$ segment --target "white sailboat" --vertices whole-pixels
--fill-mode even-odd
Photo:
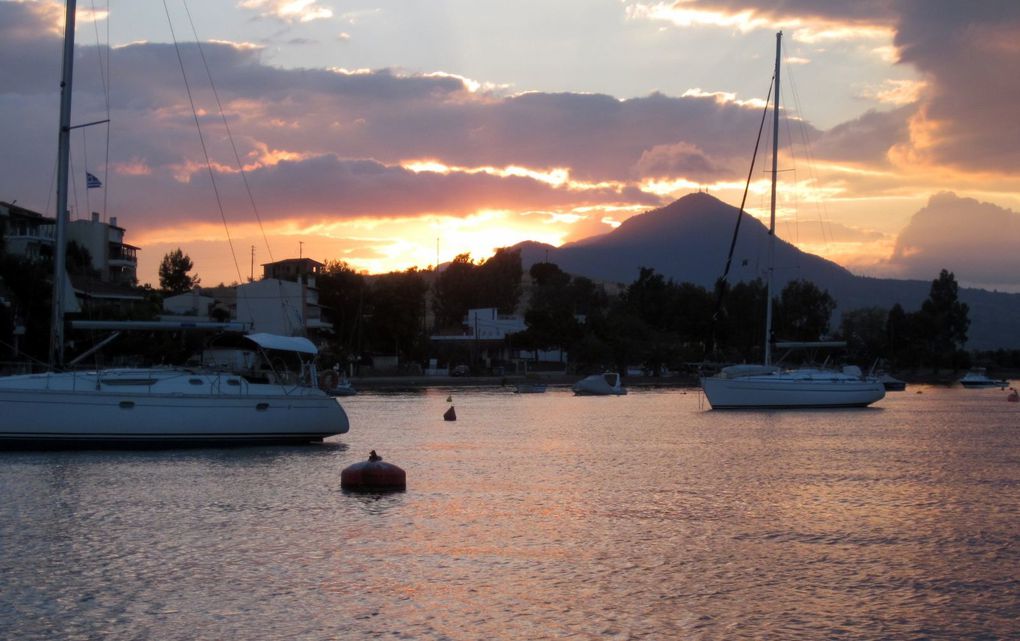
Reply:
[[[851,366],[840,371],[810,368],[787,370],[771,364],[772,320],[772,296],[774,260],[776,196],[778,168],[777,163],[779,126],[781,32],[776,36],[776,54],[774,84],[771,196],[769,238],[769,266],[766,294],[766,315],[764,365],[736,365],[724,368],[719,374],[701,379],[703,390],[713,409],[822,408],[864,407],[883,398],[886,390],[878,380],[863,377],[859,369]]]
[[[63,364],[64,282],[66,244],[65,213],[67,207],[72,73],[76,2],[68,0],[66,10],[58,154],[58,187],[53,298],[49,373],[0,377],[0,448],[25,447],[169,446],[217,444],[305,443],[349,431],[348,417],[338,402],[318,389],[314,361],[317,349],[308,339],[264,334],[236,335],[204,353],[201,368],[150,368],[85,371],[58,371]]]

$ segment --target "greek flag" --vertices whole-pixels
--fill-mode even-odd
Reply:
[[[88,189],[95,188],[101,188],[102,184],[100,180],[94,175],[86,171],[86,181]]]

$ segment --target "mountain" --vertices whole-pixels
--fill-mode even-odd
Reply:
[[[568,272],[604,281],[629,283],[637,279],[640,267],[649,267],[678,282],[691,282],[710,288],[722,274],[739,210],[706,193],[692,193],[666,206],[630,218],[613,231],[557,247],[529,241],[518,244],[525,268],[547,259]],[[898,303],[909,311],[918,309],[929,293],[932,281],[882,279],[857,276],[834,262],[802,251],[777,237],[775,264],[775,284],[778,292],[790,280],[806,279],[829,291],[838,304],[837,313],[869,306],[889,308]],[[977,289],[960,288],[960,300],[970,305],[971,324],[967,347],[971,349],[1020,348],[1020,294],[1006,294]],[[729,277],[730,282],[765,277],[768,258],[768,228],[753,217],[745,216],[742,220]]]

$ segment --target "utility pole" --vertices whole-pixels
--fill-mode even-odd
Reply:
[[[253,282],[254,278],[253,274],[254,274],[255,249],[254,243],[251,247],[251,260],[250,273],[249,282]]]

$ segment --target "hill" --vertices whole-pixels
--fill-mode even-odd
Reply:
[[[637,279],[640,267],[650,267],[676,281],[692,282],[710,288],[722,274],[739,210],[704,192],[687,195],[668,205],[630,218],[613,231],[559,247],[528,241],[514,246],[521,250],[525,268],[547,259],[568,272],[610,282],[629,283]],[[775,266],[776,288],[780,289],[791,280],[806,279],[829,291],[839,304],[836,313],[871,306],[889,308],[898,303],[909,311],[918,309],[929,293],[931,281],[882,279],[857,276],[836,263],[803,251],[777,237]],[[970,306],[971,325],[967,347],[973,349],[1020,348],[1020,294],[1007,294],[962,287],[959,298]],[[764,277],[767,269],[768,227],[747,215],[742,222],[729,277],[730,282]]]

